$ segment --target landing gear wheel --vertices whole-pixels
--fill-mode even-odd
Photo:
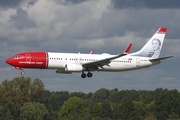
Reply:
[[[21,75],[24,75],[24,72],[22,70]]]
[[[93,74],[89,72],[88,71],[87,75],[89,78],[93,76]]]
[[[84,73],[82,73],[81,76],[82,78],[86,78],[86,74]]]

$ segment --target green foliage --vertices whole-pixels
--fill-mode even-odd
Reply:
[[[0,88],[0,95],[2,98],[0,105],[4,108],[6,102],[8,105],[8,114],[12,116],[14,119],[18,119],[20,115],[19,115],[21,107],[25,102],[36,102],[36,100],[37,100],[41,101],[41,97],[44,90],[44,86],[40,79],[36,79],[33,81],[32,82],[30,77],[24,78],[26,77],[18,77],[11,80],[5,80],[1,83]]]
[[[120,114],[119,112],[120,116],[119,114],[120,119],[125,120],[140,120],[141,116],[137,113],[140,112],[136,109],[134,104],[132,100],[127,98],[128,99],[124,99],[121,103],[120,108]]]
[[[57,120],[180,120],[180,92],[176,90],[171,90],[159,88],[155,90],[151,91],[143,90],[118,90],[117,88],[110,90],[103,88],[98,90],[93,93],[74,92],[70,93],[67,91],[50,91],[44,89],[44,85],[41,80],[37,79],[31,80],[31,77],[18,77],[11,80],[4,80],[0,85],[0,120],[26,120],[30,119]]]
[[[113,116],[111,107],[110,106],[110,102],[104,101],[103,103],[102,101],[102,106],[100,111],[100,115],[99,116],[104,119],[112,119]]]
[[[48,113],[45,106],[43,105],[45,104],[36,103],[26,102],[28,103],[24,103],[22,107],[21,106],[20,115],[22,120],[43,120],[43,117]]]
[[[106,100],[107,99],[108,99],[109,94],[109,90],[104,88],[102,88],[98,90],[94,93],[93,97],[93,101],[94,100],[98,102],[101,102]]]
[[[139,119],[144,120],[144,119],[146,116],[148,112],[147,106],[144,102],[140,101],[133,101],[134,105],[135,108],[137,112],[136,113],[139,117]]]
[[[109,95],[108,97],[111,102],[118,103],[121,101],[122,97],[119,93],[118,89],[116,88],[112,90],[110,90]]]
[[[80,118],[81,114],[82,116],[84,105],[82,104],[84,104],[82,99],[77,97],[73,97],[68,100],[69,101],[64,102],[64,103],[60,110],[58,115],[59,117],[59,119],[63,119],[74,120]]]
[[[0,106],[0,120],[13,120],[13,117],[10,112],[9,105],[6,103]]]
[[[165,90],[159,89],[161,90],[156,90],[159,92],[155,99],[155,105],[156,115],[155,113],[157,120],[166,120],[175,116],[177,117],[175,118],[179,118],[180,112],[180,93],[176,90],[172,90],[170,91],[166,89]]]
[[[92,110],[92,114],[93,118],[98,118],[96,117],[100,116],[100,112],[102,107],[102,103],[98,103],[98,102],[94,104]]]
[[[48,108],[54,111],[59,111],[60,107],[63,105],[64,101],[68,100],[69,96],[69,92],[67,91],[63,91],[57,92],[59,91],[55,92],[51,92],[47,90],[43,92],[43,101],[42,101],[46,106]]]
[[[38,102],[42,100],[41,98],[43,97],[44,87],[44,85],[40,79],[35,79],[31,84],[30,90],[31,98],[32,103],[34,101]]]
[[[149,112],[145,118],[144,120],[157,120],[155,116],[152,112]]]
[[[112,112],[112,119],[115,120],[120,120],[120,111],[121,113],[120,108],[120,104],[115,103],[111,103],[112,108],[111,106]]]

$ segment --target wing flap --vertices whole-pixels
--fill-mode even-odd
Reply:
[[[83,67],[87,69],[93,69],[97,70],[99,67],[103,67],[105,65],[109,66],[109,63],[111,63],[111,60],[124,56],[128,54],[129,53],[132,46],[132,44],[129,44],[129,45],[125,50],[123,54],[119,54],[112,57],[107,58],[95,61],[86,63],[81,65],[83,66]]]
[[[121,54],[108,58],[102,59],[100,60],[87,63],[81,65],[85,68],[96,69],[98,69],[98,67],[101,67],[105,65],[110,66],[108,65],[111,61],[112,60],[126,55],[128,54]]]

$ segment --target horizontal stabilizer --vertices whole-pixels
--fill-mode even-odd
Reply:
[[[158,61],[166,59],[173,57],[174,56],[166,56],[168,57],[164,57],[152,59],[148,60],[153,62],[154,61]]]

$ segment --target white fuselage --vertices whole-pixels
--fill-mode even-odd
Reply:
[[[115,56],[116,55],[102,54],[85,54],[67,53],[60,53],[48,52],[48,64],[47,69],[64,69],[66,64],[80,64],[80,65],[91,62],[96,61],[103,59],[104,59]],[[160,63],[158,62],[150,62],[148,57],[139,57],[127,55],[113,60],[110,61],[112,62],[107,65],[102,66],[104,67],[100,67],[98,71],[110,71],[114,72],[119,71],[124,71],[138,69],[148,67]],[[76,72],[81,72],[79,71],[78,71]]]

